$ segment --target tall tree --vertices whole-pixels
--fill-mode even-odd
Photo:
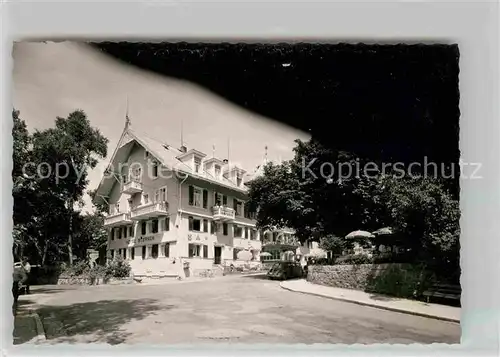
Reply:
[[[320,240],[319,238],[329,234],[344,236],[357,228],[376,229],[385,218],[376,188],[378,184],[379,175],[377,170],[370,175],[358,174],[358,166],[363,167],[361,160],[352,154],[327,148],[313,140],[306,142],[298,140],[295,149],[295,158],[279,165],[270,164],[265,167],[263,175],[258,177],[249,184],[250,208],[258,210],[257,219],[259,227],[277,226],[294,228],[301,242],[310,239]]]
[[[350,232],[359,229],[371,231],[384,227],[392,227],[395,232],[404,238],[403,244],[414,253],[414,257],[429,262],[444,260],[451,266],[458,266],[459,239],[459,220],[460,214],[458,200],[447,189],[447,181],[443,179],[412,175],[400,170],[381,172],[380,166],[346,152],[332,150],[323,146],[314,140],[306,142],[297,141],[294,159],[279,165],[270,164],[265,167],[263,175],[250,182],[249,205],[253,210],[257,210],[257,225],[261,227],[289,227],[295,229],[300,240],[312,239],[320,241],[321,245],[329,250],[338,252],[352,242],[345,242],[342,238]]]
[[[61,237],[66,236],[66,241],[64,245],[70,265],[73,259],[73,237],[76,226],[74,205],[81,201],[88,182],[87,177],[89,169],[93,169],[97,165],[98,159],[106,157],[108,140],[96,129],[92,127],[85,113],[80,109],[69,114],[67,118],[56,118],[55,127],[42,131],[37,131],[27,140],[25,126],[19,119],[19,112],[13,112],[15,142],[14,147],[14,158],[15,164],[13,174],[14,179],[21,177],[20,182],[30,182],[21,186],[22,190],[15,191],[14,216],[15,223],[23,224],[30,232],[29,236],[39,255],[44,261],[50,246],[60,254],[61,244]],[[28,150],[23,150],[27,142],[31,145]],[[29,152],[29,161],[26,157],[25,151]],[[21,167],[21,172],[24,166],[24,173],[19,173]]]
[[[51,175],[42,179],[41,186],[53,189],[53,193],[64,199],[68,213],[68,237],[67,246],[70,266],[73,261],[73,220],[74,205],[82,199],[87,183],[88,168],[93,169],[97,165],[98,159],[106,157],[108,140],[96,129],[92,127],[84,111],[78,110],[69,114],[67,118],[57,117],[55,124],[55,128],[51,128],[42,132],[36,132],[33,138],[34,154],[38,162],[45,162]]]

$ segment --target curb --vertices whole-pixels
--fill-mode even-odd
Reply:
[[[46,340],[45,330],[44,329],[40,316],[35,311],[31,310],[30,309],[29,314],[35,320],[36,328],[37,335],[35,339],[35,342],[41,342]]]
[[[423,313],[406,310],[402,309],[383,306],[378,305],[364,302],[337,297],[328,296],[321,294],[310,292],[296,290],[283,286],[283,282],[281,282],[280,287],[285,290],[293,292],[325,298],[333,300],[345,302],[375,308],[395,312],[434,319],[444,321],[456,323],[460,323],[460,319],[449,318]]]

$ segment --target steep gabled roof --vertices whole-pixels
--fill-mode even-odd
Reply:
[[[165,144],[158,140],[153,138],[146,134],[138,132],[127,127],[123,133],[111,158],[108,168],[117,166],[117,164],[127,160],[133,145],[133,143],[137,143],[150,153],[160,164],[170,170],[186,174],[199,179],[205,181],[241,192],[247,192],[246,187],[239,187],[230,180],[224,177],[219,180],[205,170],[202,174],[196,172],[189,166],[177,158],[184,153],[174,147]],[[99,200],[108,195],[115,183],[116,178],[104,174],[98,187],[95,200]]]

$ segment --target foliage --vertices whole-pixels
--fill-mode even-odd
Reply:
[[[106,200],[95,200],[96,192],[97,194],[97,189],[93,189],[95,190],[89,190],[87,193],[90,197],[97,214],[98,213],[103,214],[107,214],[109,211],[109,205]]]
[[[414,178],[410,177],[402,178],[386,177],[382,189],[386,204],[391,220],[392,225],[398,233],[406,238],[405,246],[413,251],[416,256],[427,261],[434,259],[442,259],[452,264],[458,260],[460,227],[459,225],[460,213],[459,203],[445,190],[439,180],[428,178]]]
[[[114,259],[108,264],[107,269],[107,275],[111,277],[121,278],[130,276],[131,268],[129,263],[122,258],[121,257],[117,257]]]
[[[107,231],[103,228],[104,220],[104,216],[99,213],[88,214],[88,213],[84,215],[79,215],[75,223],[74,247],[76,251],[80,252],[82,254],[86,253],[87,249],[99,249],[106,245],[107,241]]]
[[[397,264],[391,264],[386,269],[378,270],[374,269],[367,278],[365,291],[376,293],[385,294],[397,297],[408,298],[418,298],[429,285],[432,280],[426,277],[427,273],[422,265],[407,265],[401,266]]]
[[[362,254],[355,254],[351,255],[348,255],[340,257],[335,260],[334,264],[339,265],[347,265],[366,264],[370,264],[374,261],[369,256]]]
[[[382,224],[383,215],[379,214],[381,201],[377,199],[377,178],[355,175],[360,159],[349,153],[325,148],[315,141],[303,142],[297,139],[294,159],[278,165],[270,163],[264,169],[264,174],[249,183],[249,206],[258,211],[257,223],[260,228],[277,227],[289,227],[294,229],[299,239],[303,242],[308,239],[319,240],[319,238],[331,234],[343,237],[358,227],[377,228]]]
[[[436,264],[438,260],[445,260],[449,265],[458,266],[459,240],[459,221],[460,213],[458,201],[446,190],[447,184],[444,180],[423,177],[401,176],[399,171],[380,172],[377,166],[350,153],[326,148],[313,139],[307,142],[297,141],[294,158],[279,165],[271,163],[265,166],[263,174],[249,183],[249,206],[257,212],[257,225],[261,228],[276,227],[280,228],[287,227],[294,229],[298,238],[303,242],[309,239],[319,241],[322,249],[337,253],[355,242],[347,242],[343,239],[349,232],[360,229],[371,232],[382,227],[392,227],[397,234],[404,238],[403,248],[412,252],[413,260],[424,261],[429,264]]]
[[[84,111],[75,111],[66,118],[56,118],[55,127],[42,131],[36,131],[32,136],[28,133],[25,122],[19,118],[19,111],[13,111],[13,137],[14,141],[13,154],[14,166],[12,174],[14,185],[13,193],[14,203],[13,212],[14,228],[14,254],[30,256],[31,263],[50,264],[72,259],[74,244],[78,256],[85,256],[81,251],[87,245],[77,240],[89,236],[83,233],[79,234],[78,225],[86,219],[80,217],[78,212],[74,212],[74,204],[81,201],[87,183],[87,170],[96,167],[97,158],[107,156],[107,139],[102,136],[99,131],[91,127]]]
[[[61,277],[72,278],[76,277],[83,278],[91,278],[89,279],[102,278],[107,279],[112,277],[115,278],[122,278],[130,276],[131,268],[129,263],[120,257],[118,257],[104,266],[100,265],[90,266],[88,262],[81,260],[72,265],[63,264],[61,267]]]
[[[347,240],[343,237],[339,237],[335,235],[331,234],[324,237],[320,238],[319,243],[319,248],[323,249],[324,251],[331,252],[335,255],[341,255],[343,251],[348,250],[353,248],[353,240]]]
[[[78,277],[88,275],[91,269],[90,265],[85,261],[79,260],[81,261],[79,261],[72,265],[65,265],[65,263],[62,267],[62,270],[61,277]]]

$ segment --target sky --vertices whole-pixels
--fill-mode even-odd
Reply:
[[[189,82],[155,75],[113,60],[82,43],[68,42],[56,42],[38,43],[23,42],[15,44],[13,51],[14,66],[13,73],[13,107],[20,111],[20,116],[26,123],[30,132],[36,129],[41,130],[52,127],[57,116],[65,117],[74,110],[81,109],[85,111],[92,126],[97,128],[109,139],[108,157],[100,162],[96,169],[90,172],[88,189],[97,188],[103,172],[116,146],[124,127],[128,100],[128,110],[132,123],[132,128],[171,145],[180,146],[182,125],[184,143],[189,148],[195,148],[211,156],[215,145],[215,156],[224,159],[228,154],[228,141],[231,161],[240,163],[250,173],[263,161],[266,145],[269,159],[277,161],[293,158],[294,139],[309,140],[309,134],[239,107],[199,86]],[[91,211],[90,198],[86,196],[84,210]]]

